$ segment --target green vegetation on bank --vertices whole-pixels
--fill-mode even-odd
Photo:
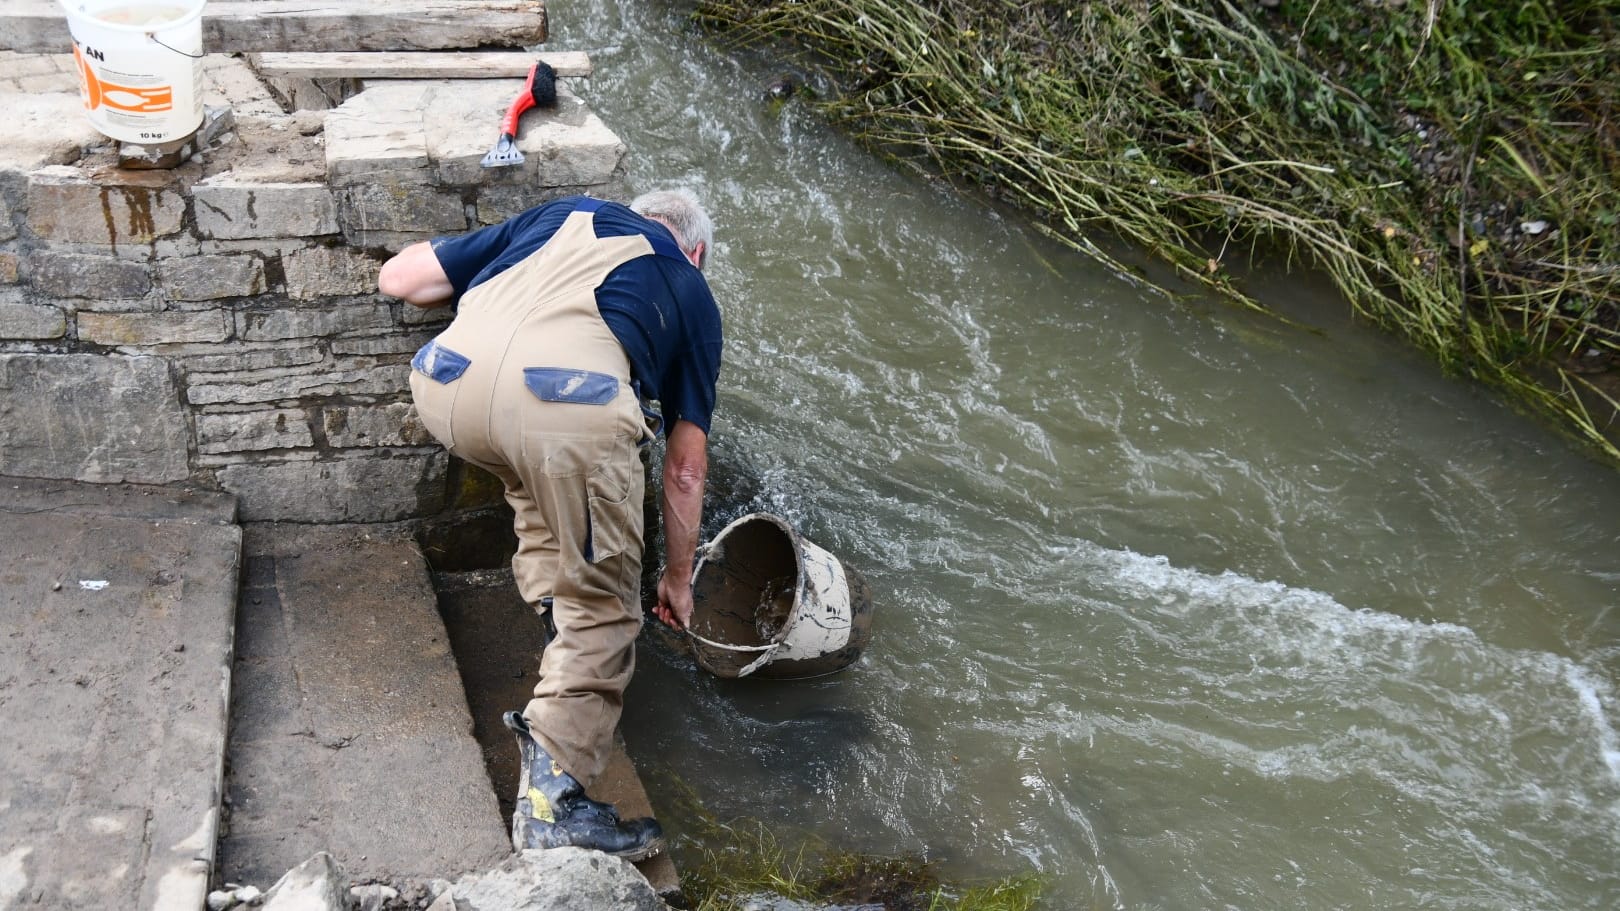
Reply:
[[[740,911],[752,907],[789,907],[775,900],[824,906],[880,906],[889,911],[1033,911],[1043,891],[1043,882],[1035,873],[976,884],[945,882],[932,862],[917,857],[882,857],[855,853],[832,846],[814,835],[748,819],[724,823],[714,817],[685,783],[675,782],[672,789],[673,803],[686,831],[680,840],[698,851],[699,858],[681,857],[683,893],[696,911]]]
[[[1613,417],[1620,397],[1620,0],[1249,0],[1117,0],[1101,4],[1061,0],[700,0],[699,19],[744,43],[799,49],[840,88],[825,109],[875,148],[932,166],[1032,210],[1055,236],[1122,270],[1097,241],[1111,236],[1148,249],[1186,275],[1252,305],[1227,268],[1241,256],[1278,253],[1328,273],[1357,310],[1433,353],[1447,367],[1504,388],[1620,463]]]
[[[916,858],[881,858],[836,851],[811,838],[791,852],[761,823],[739,823],[728,826],[705,820],[702,842],[705,846],[703,863],[683,881],[683,889],[696,900],[696,911],[737,911],[778,898],[823,905],[879,906],[890,911],[1032,911],[1041,893],[1040,881],[1033,876],[1008,879],[978,886],[958,887],[941,882],[931,863]]]

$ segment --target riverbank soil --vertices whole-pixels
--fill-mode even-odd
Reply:
[[[1181,274],[1254,306],[1231,269],[1254,253],[1282,253],[1328,275],[1356,311],[1428,351],[1446,368],[1496,386],[1620,466],[1620,191],[1620,42],[1612,0],[1500,3],[1276,0],[1086,4],[1041,0],[1012,7],[989,0],[798,0],[704,0],[698,18],[737,42],[766,45],[812,69],[828,92],[823,110],[872,146],[1030,210],[1052,234],[1123,272],[1098,241],[1110,237],[1153,252]]]

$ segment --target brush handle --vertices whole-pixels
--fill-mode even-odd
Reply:
[[[524,89],[512,102],[502,121],[501,129],[504,136],[516,136],[521,115],[537,103],[534,94],[534,84],[540,64],[538,62],[530,69]]]

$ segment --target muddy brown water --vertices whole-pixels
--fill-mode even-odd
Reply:
[[[713,443],[708,535],[751,510],[778,513],[869,579],[877,607],[874,643],[856,667],[812,682],[718,681],[662,636],[644,635],[624,731],[655,800],[687,787],[715,817],[761,819],[786,840],[809,834],[876,855],[926,855],[948,879],[1043,873],[1047,908],[1613,908],[1620,904],[1620,478],[1497,400],[1352,320],[1320,279],[1277,271],[1255,277],[1252,290],[1302,325],[1258,318],[1197,296],[1173,302],[1050,242],[1024,222],[878,160],[820,124],[802,105],[767,101],[770,66],[717,51],[687,24],[685,7],[649,2],[552,0],[550,49],[589,50],[598,75],[574,87],[628,143],[635,188],[685,183],[708,201],[718,224],[710,275],[726,317],[727,349]],[[699,826],[665,811],[680,863],[696,863]]]

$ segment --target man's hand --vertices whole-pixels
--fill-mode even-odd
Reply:
[[[690,577],[683,583],[672,580],[668,572],[662,574],[658,586],[658,600],[653,612],[663,622],[675,630],[683,630],[688,627],[693,610],[693,602]]]

